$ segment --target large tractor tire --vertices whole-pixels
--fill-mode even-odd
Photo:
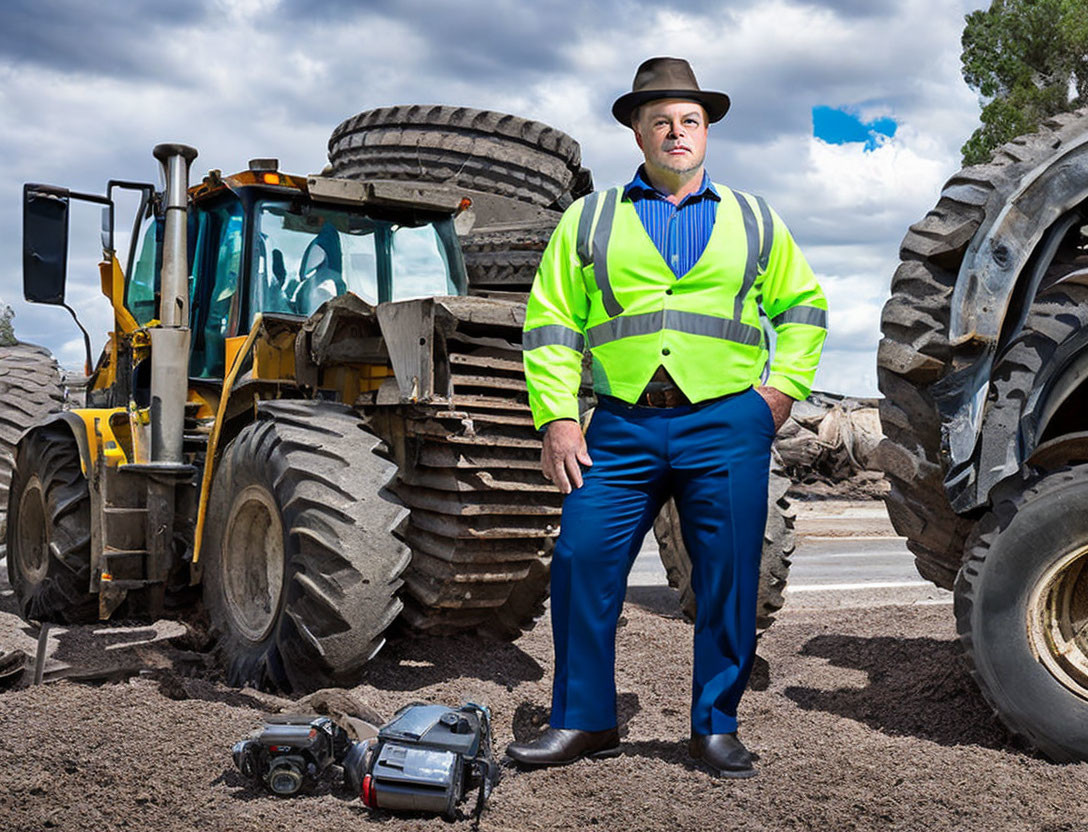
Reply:
[[[768,515],[762,554],[757,605],[757,628],[764,629],[770,627],[785,601],[784,594],[795,544],[793,531],[795,515],[785,494],[792,483],[788,478],[771,473],[768,493]],[[690,584],[691,562],[683,542],[679,515],[674,501],[669,499],[654,523],[654,532],[669,584],[680,592],[680,607],[687,620],[694,623],[696,612],[696,600]]]
[[[470,294],[525,301],[543,250],[564,208],[593,190],[592,173],[580,164],[581,149],[575,139],[547,125],[506,114],[461,107],[406,105],[364,111],[336,127],[329,142],[329,159],[334,176],[364,179],[400,179],[458,185],[550,209],[541,218],[518,225],[503,223],[501,229],[477,229],[461,237]]]
[[[16,444],[23,431],[46,415],[63,410],[64,392],[61,376],[56,362],[48,350],[32,344],[18,343],[0,347],[0,557],[3,556],[5,520]]]
[[[1053,117],[1038,133],[1021,137],[997,150],[991,164],[965,168],[948,181],[935,208],[909,230],[899,251],[902,261],[892,280],[892,294],[882,311],[882,339],[878,354],[878,384],[885,397],[879,406],[884,438],[877,455],[891,487],[886,501],[890,518],[897,532],[907,538],[921,576],[951,590],[976,516],[964,517],[953,512],[944,488],[946,465],[942,456],[940,419],[930,388],[952,371],[956,348],[948,342],[951,300],[958,273],[971,240],[983,224],[993,222],[1030,173],[1044,163],[1058,145],[1085,132],[1088,116],[1083,113]]]
[[[97,595],[90,593],[90,503],[88,483],[82,472],[78,445],[66,425],[49,425],[33,430],[19,443],[10,493],[10,511],[6,536],[8,576],[22,617],[26,620],[71,624],[92,622],[97,619],[98,605]]]
[[[352,408],[328,402],[278,401],[260,403],[257,421],[245,427],[224,450],[213,483],[205,536],[204,598],[229,682],[296,691],[357,683],[360,668],[385,644],[385,632],[403,608],[398,593],[411,553],[397,535],[406,511],[387,488],[396,468],[382,456],[382,442],[365,428]]]
[[[542,256],[560,215],[556,214],[554,220],[549,223],[529,225],[522,228],[469,234],[461,238],[463,255],[470,287],[474,293],[502,297],[514,297],[503,293],[520,293],[522,300],[526,300]]]
[[[364,179],[395,179],[438,182],[492,193],[560,211],[574,199],[592,189],[591,179],[580,164],[580,147],[574,139],[562,132],[541,123],[506,114],[463,107],[428,105],[403,105],[365,111],[339,124],[329,139],[329,159],[335,176]]]
[[[993,509],[982,517],[968,544],[967,555],[955,585],[955,611],[957,627],[974,676],[987,700],[1012,732],[1056,761],[1088,760],[1088,465],[1078,465],[1051,473],[1007,480],[993,490]]]

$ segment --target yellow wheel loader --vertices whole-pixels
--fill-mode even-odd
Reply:
[[[64,304],[69,203],[76,199],[103,205],[102,291],[114,307],[114,328],[89,380],[84,405],[29,424],[15,447],[6,536],[9,577],[24,618],[78,623],[123,614],[155,615],[192,605],[201,592],[230,681],[291,690],[353,681],[398,617],[412,630],[441,633],[480,629],[513,638],[543,610],[551,538],[557,532],[560,496],[539,473],[539,442],[528,411],[519,355],[524,305],[512,299],[467,296],[467,276],[454,221],[479,214],[488,196],[424,183],[287,175],[273,159],[256,160],[235,176],[212,170],[199,185],[188,186],[194,148],[166,143],[155,148],[166,187],[111,180],[104,196],[33,184],[24,187],[24,295],[31,302]],[[134,190],[141,198],[124,267],[114,251],[114,203],[118,190]]]

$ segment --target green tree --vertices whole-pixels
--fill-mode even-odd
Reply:
[[[992,0],[990,8],[968,13],[962,39],[962,70],[967,84],[982,96],[981,125],[962,147],[964,164],[978,164],[989,160],[995,148],[1017,136],[1035,129],[1048,117],[1088,104],[1088,0]]]

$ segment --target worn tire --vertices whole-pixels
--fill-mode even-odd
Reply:
[[[480,290],[517,292],[529,292],[543,253],[558,220],[558,213],[554,222],[528,225],[520,229],[468,234],[461,238],[462,249],[470,290]]]
[[[790,479],[771,473],[768,492],[768,516],[761,561],[757,608],[757,628],[766,629],[773,623],[775,614],[782,608],[792,555],[795,545],[793,532],[795,515],[785,494],[791,484]],[[691,562],[683,542],[679,515],[674,501],[670,498],[654,522],[654,532],[670,586],[679,590],[681,611],[690,622],[695,622],[696,600],[690,584]]]
[[[1019,138],[998,149],[989,164],[965,168],[948,181],[935,208],[909,230],[900,248],[901,263],[891,283],[892,295],[883,308],[881,324],[883,336],[878,353],[878,385],[884,396],[879,408],[884,438],[876,455],[891,487],[885,502],[895,530],[907,538],[920,574],[943,588],[952,587],[974,519],[954,513],[944,490],[945,463],[942,457],[940,417],[929,389],[952,370],[954,349],[948,342],[951,297],[966,250],[979,228],[996,217],[1026,175],[1053,153],[1055,144],[1082,133],[1088,115],[1064,114],[1047,121],[1040,132]]]
[[[64,390],[60,373],[56,361],[47,349],[31,344],[17,343],[10,346],[0,346],[0,557],[4,556],[5,520],[16,444],[23,431],[46,415],[63,410]]]
[[[512,641],[533,627],[545,612],[545,605],[550,593],[550,553],[548,558],[533,561],[529,564],[527,576],[515,584],[505,602],[500,606],[493,609],[487,619],[477,630],[482,633],[506,641]]]
[[[90,592],[90,501],[88,483],[82,472],[78,444],[66,425],[46,425],[32,431],[19,443],[10,493],[10,514],[6,537],[8,556],[8,576],[22,617],[27,620],[71,624],[92,622],[97,619],[98,606],[97,595]]]
[[[1082,550],[1088,540],[1088,465],[1079,465],[1052,473],[1006,480],[993,490],[993,509],[982,517],[968,543],[967,553],[955,584],[955,612],[957,627],[973,675],[990,705],[1013,734],[1057,761],[1088,760],[1088,673],[1066,685],[1048,666],[1056,652],[1047,648],[1053,642],[1033,637],[1033,596],[1049,569],[1065,555]],[[1083,555],[1068,571],[1072,577],[1063,595],[1073,627],[1066,627],[1067,643],[1073,643],[1082,667],[1088,667],[1088,644],[1068,637],[1088,624],[1088,566]]]
[[[511,197],[533,204],[562,209],[593,185],[587,171],[580,166],[580,145],[569,136],[544,124],[507,114],[462,107],[428,105],[402,105],[365,111],[341,123],[332,133],[327,147],[334,176],[365,179],[397,179],[439,182]]]
[[[257,421],[245,427],[224,451],[213,481],[205,547],[204,598],[229,682],[296,691],[357,683],[360,669],[384,644],[386,630],[403,608],[398,593],[410,553],[397,534],[406,513],[386,487],[396,468],[377,453],[383,446],[348,406],[324,402],[278,401],[260,403]]]

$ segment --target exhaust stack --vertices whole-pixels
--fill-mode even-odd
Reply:
[[[189,166],[198,153],[194,147],[170,143],[156,145],[152,153],[162,166],[165,182],[165,220],[160,287],[160,326],[150,329],[152,362],[151,397],[151,458],[154,463],[182,464],[184,417],[187,388],[190,335],[188,302],[187,221]]]

